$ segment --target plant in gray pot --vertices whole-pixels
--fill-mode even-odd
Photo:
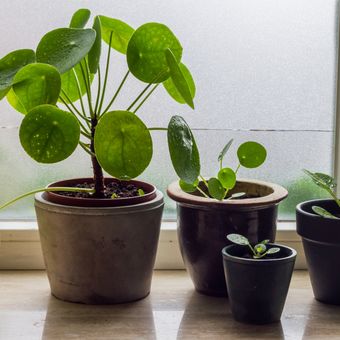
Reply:
[[[245,142],[238,147],[237,152],[239,163],[234,170],[223,165],[224,157],[232,144],[232,140],[227,143],[218,156],[218,160],[220,169],[216,177],[211,177],[208,181],[200,173],[200,163],[199,152],[192,132],[182,117],[175,116],[170,121],[168,128],[168,141],[171,158],[175,169],[180,179],[168,186],[167,192],[170,197],[177,202],[177,211],[178,237],[183,260],[197,291],[205,294],[219,296],[226,296],[227,292],[220,252],[228,243],[225,238],[225,234],[236,233],[243,233],[252,243],[256,243],[263,239],[275,240],[278,203],[286,197],[288,193],[284,188],[278,185],[262,181],[246,179],[236,179],[237,173],[241,166],[249,169],[259,167],[266,160],[266,150],[261,144],[251,141]]]
[[[296,208],[297,232],[302,238],[305,255],[315,298],[320,301],[331,304],[340,304],[340,274],[338,269],[340,266],[340,200],[335,193],[336,185],[335,181],[331,176],[321,173],[315,173],[305,170],[305,172],[312,180],[317,185],[325,190],[331,197],[331,199],[326,199],[312,200],[300,203]]]
[[[132,179],[140,175],[151,162],[153,147],[150,131],[160,129],[146,126],[136,113],[161,83],[172,98],[193,108],[195,86],[189,70],[181,61],[182,46],[172,31],[165,25],[158,23],[147,23],[135,29],[120,20],[103,16],[95,16],[92,28],[84,28],[90,17],[90,10],[80,9],[73,15],[69,28],[59,28],[45,34],[35,50],[27,49],[13,51],[0,60],[0,99],[5,97],[13,107],[23,114],[19,135],[24,150],[35,160],[42,163],[56,163],[68,158],[79,145],[92,161],[93,174],[92,178],[78,178],[61,181],[25,194],[20,197],[35,193],[35,204],[42,248],[52,294],[63,300],[86,303],[117,303],[135,300],[145,297],[149,292],[157,247],[163,206],[163,195],[151,184]],[[107,96],[107,86],[111,61],[114,50],[127,60],[127,71],[114,93]],[[145,87],[140,93],[135,95],[123,90],[127,79],[132,76],[145,83]],[[122,93],[126,96],[131,96],[131,105],[122,109],[110,109]],[[102,50],[102,41],[108,44],[104,72],[99,63]],[[113,177],[104,177],[104,170]],[[96,87],[92,83],[96,76],[97,82]],[[14,202],[17,198],[2,207]]]
[[[262,324],[274,322],[279,322],[287,295],[296,258],[296,250],[282,245],[269,243],[268,239],[252,246],[246,237],[238,234],[228,234],[227,239],[234,244],[224,247],[222,251],[224,269],[232,314],[237,321],[248,323]]]

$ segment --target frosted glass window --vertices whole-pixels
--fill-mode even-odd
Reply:
[[[320,192],[313,187],[301,172],[302,168],[331,173],[333,168],[336,59],[337,39],[337,1],[333,0],[181,0],[99,1],[61,0],[57,1],[35,0],[2,0],[0,15],[0,56],[4,55],[13,50],[21,48],[34,48],[44,33],[55,28],[67,26],[72,13],[80,7],[90,8],[93,13],[120,18],[135,27],[145,22],[156,21],[166,23],[178,37],[184,48],[183,60],[189,67],[196,81],[197,92],[195,102],[195,111],[172,101],[161,87],[139,111],[140,116],[150,126],[166,126],[172,114],[182,114],[194,130],[201,155],[203,174],[215,174],[218,168],[217,157],[219,151],[230,138],[235,138],[234,153],[238,144],[251,139],[265,144],[269,152],[267,162],[260,169],[239,171],[241,177],[251,177],[279,183],[287,187],[291,194],[281,208],[281,219],[294,219],[294,207],[297,202],[319,196]],[[54,180],[80,176],[91,176],[91,165],[87,155],[80,149],[67,160],[55,165],[38,165],[26,155],[19,144],[18,129],[22,117],[3,100],[0,104],[0,154],[1,202],[28,190],[43,186]],[[164,192],[168,184],[177,178],[170,165],[165,132],[154,132],[154,157],[151,165],[141,178],[154,183]],[[35,218],[31,197],[0,213],[1,219],[26,219]],[[114,52],[111,71],[115,81],[109,83],[108,93],[113,92],[126,71],[126,64],[123,55]],[[131,77],[114,108],[125,108],[144,85]],[[172,220],[175,216],[175,205],[167,199],[165,218]],[[229,159],[232,166],[237,165],[231,151]]]

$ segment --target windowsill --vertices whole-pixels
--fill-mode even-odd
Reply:
[[[0,221],[0,269],[44,269],[44,264],[41,252],[39,235],[36,221]],[[176,221],[163,221],[161,231],[155,267],[157,269],[183,269],[184,267],[180,252],[176,230]],[[305,269],[306,267],[303,249],[300,238],[296,232],[295,222],[288,222],[278,221],[278,227],[276,241],[283,244],[290,246],[297,250],[298,254],[296,265],[296,269]]]

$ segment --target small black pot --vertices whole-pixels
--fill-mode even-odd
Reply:
[[[311,281],[315,298],[320,301],[331,304],[340,305],[340,220],[334,219],[324,218],[313,213],[312,206],[317,205],[336,215],[340,215],[340,209],[333,199],[324,199],[320,200],[315,200],[304,202],[298,205],[296,209],[297,227],[298,234],[302,237],[303,245]]]
[[[224,270],[226,279],[229,298],[232,314],[237,321],[246,323],[263,324],[267,323],[278,322],[280,319],[286,298],[294,266],[296,255],[296,250],[282,245],[272,244],[268,244],[269,247],[280,247],[280,252],[267,256],[263,259],[255,259],[243,257],[249,253],[247,246],[230,245],[222,249]]]

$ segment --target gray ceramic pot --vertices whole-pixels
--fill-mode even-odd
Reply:
[[[163,205],[163,194],[157,190],[155,197],[150,201],[133,205],[117,207],[89,207],[67,206],[53,203],[46,200],[46,195],[40,194],[35,195],[35,205],[43,254],[51,289],[53,295],[62,300],[91,304],[105,304],[129,302],[143,298],[149,294],[158,243]]]

